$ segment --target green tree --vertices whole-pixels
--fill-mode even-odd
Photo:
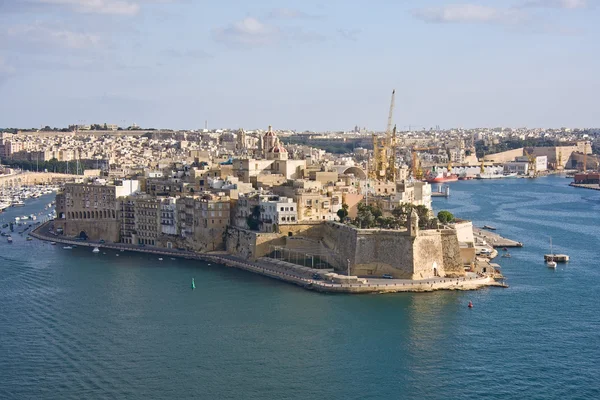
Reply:
[[[444,210],[443,210],[439,212],[437,216],[439,221],[442,223],[449,223],[454,221],[454,215],[448,211]]]
[[[340,221],[344,221],[348,215],[348,206],[346,203],[342,203],[342,208],[337,211],[337,214],[340,219]]]

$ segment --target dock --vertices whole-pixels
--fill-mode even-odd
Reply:
[[[438,185],[437,190],[433,191],[432,190],[431,196],[434,197],[439,197],[448,198],[450,195],[450,190],[449,186],[445,185]]]
[[[495,248],[510,248],[523,247],[523,243],[503,237],[496,233],[480,228],[473,227],[474,236],[479,239],[484,241],[490,245]]]

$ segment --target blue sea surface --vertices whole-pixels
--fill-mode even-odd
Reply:
[[[109,250],[93,255],[88,247],[69,250],[13,233],[13,245],[0,238],[0,399],[528,399],[600,399],[600,192],[569,187],[567,178],[549,177],[532,180],[470,181],[451,183],[451,198],[434,200],[435,211],[446,209],[463,218],[473,220],[476,226],[493,225],[499,234],[524,242],[524,248],[511,250],[512,259],[498,258],[510,289],[491,288],[473,292],[443,292],[360,296],[319,294],[250,273],[203,262],[168,258]],[[571,262],[552,270],[545,266],[542,255],[548,252],[550,236],[556,251],[570,254]],[[52,198],[44,197],[0,215],[0,221],[42,210]],[[195,278],[196,290],[190,290],[191,278]],[[476,307],[467,309],[470,299]]]

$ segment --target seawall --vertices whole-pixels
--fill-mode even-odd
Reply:
[[[58,236],[42,233],[51,221],[49,221],[35,228],[29,235],[40,240],[91,248],[95,247],[116,250],[120,250],[208,261],[251,272],[297,285],[309,290],[326,293],[364,294],[369,293],[425,292],[439,290],[474,290],[490,286],[508,287],[487,276],[479,276],[456,278],[439,278],[416,281],[410,280],[390,280],[390,283],[369,283],[369,280],[365,283],[335,283],[318,279],[311,279],[300,276],[292,270],[277,265],[265,259],[261,259],[255,262],[238,258],[229,254],[194,253],[185,251],[134,246],[114,243],[93,243],[62,238]]]

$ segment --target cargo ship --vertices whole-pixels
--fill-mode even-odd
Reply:
[[[436,175],[428,175],[425,180],[426,182],[431,183],[445,183],[458,181],[459,179],[458,175],[446,173],[440,173]]]

